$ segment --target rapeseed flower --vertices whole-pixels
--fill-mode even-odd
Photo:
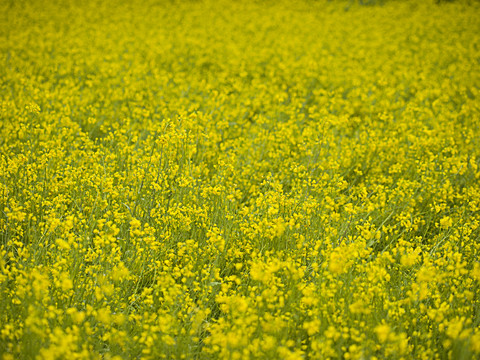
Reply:
[[[87,1],[76,3],[39,1],[0,3],[0,358],[73,359],[125,359],[285,359],[478,358],[480,353],[479,302],[480,156],[479,59],[480,29],[478,3],[461,0],[444,2],[354,1],[232,1],[164,2]]]

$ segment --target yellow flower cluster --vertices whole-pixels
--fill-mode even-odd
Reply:
[[[213,0],[187,1],[66,0],[0,1],[0,359],[476,359],[480,354],[480,4],[474,1],[249,1]]]

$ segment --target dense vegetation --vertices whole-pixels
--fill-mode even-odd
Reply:
[[[403,359],[471,359],[480,357],[480,6],[478,2],[381,1],[367,6],[351,1],[193,1],[38,1],[0,2],[0,356],[4,359]]]

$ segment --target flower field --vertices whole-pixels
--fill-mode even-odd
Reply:
[[[313,1],[235,1],[231,0],[171,1],[24,0],[0,2],[0,359],[480,359],[480,3],[476,1]]]

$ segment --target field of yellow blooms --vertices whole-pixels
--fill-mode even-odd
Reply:
[[[13,359],[471,359],[480,358],[480,3],[475,1],[316,0],[281,1],[221,0],[179,1],[156,0],[134,1],[7,0],[0,4],[0,360]]]

